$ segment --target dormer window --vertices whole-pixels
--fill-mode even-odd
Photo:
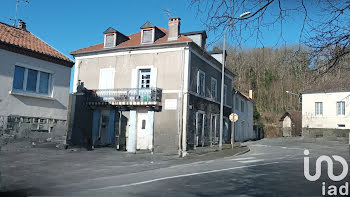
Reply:
[[[145,24],[140,27],[141,31],[141,44],[149,44],[153,43],[158,39],[164,36],[165,34],[165,33],[161,31],[155,26],[149,22],[146,22]]]
[[[129,40],[129,37],[128,37],[114,29],[115,28],[110,27],[105,31],[104,32],[104,47],[106,48],[110,48],[115,47],[119,44],[128,40]]]
[[[142,30],[142,43],[153,43],[154,41],[154,29],[144,29],[146,30]]]
[[[116,45],[116,34],[106,34],[105,37],[105,43],[104,47],[106,48],[115,47]]]

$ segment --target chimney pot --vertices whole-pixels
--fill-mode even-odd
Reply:
[[[173,40],[177,40],[179,38],[180,34],[180,20],[182,20],[178,17],[172,17],[174,18],[169,18],[168,27],[169,25],[168,29],[169,27],[168,39],[169,41]]]
[[[249,90],[249,98],[252,99],[253,99],[253,91],[251,90]]]
[[[17,28],[27,31],[26,27],[26,23],[22,20],[20,18],[18,24]]]

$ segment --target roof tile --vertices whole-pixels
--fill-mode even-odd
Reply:
[[[121,43],[114,48],[129,47],[133,47],[138,46],[145,45],[147,44],[141,44],[141,32],[137,32],[128,36],[129,38],[130,39],[126,41],[122,43]],[[158,29],[164,33],[165,33],[165,36],[162,37],[155,41],[154,43],[148,44],[147,45],[158,44],[171,43],[178,42],[182,42],[191,41],[193,40],[184,35],[180,35],[180,36],[177,40],[169,41],[168,40],[168,30],[165,29],[161,27],[157,27]],[[84,48],[70,52],[73,54],[85,52],[96,51],[100,50],[104,48],[104,43],[100,43],[95,45]]]
[[[33,51],[38,53],[43,54],[69,62],[74,63],[70,59],[37,37],[28,31],[23,30],[0,22],[0,42],[6,43],[18,47]]]

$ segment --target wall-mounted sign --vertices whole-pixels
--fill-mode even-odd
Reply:
[[[164,109],[167,110],[176,110],[177,108],[177,99],[165,99],[165,104]]]

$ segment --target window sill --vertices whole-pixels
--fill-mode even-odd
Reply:
[[[48,95],[44,95],[35,93],[20,91],[15,90],[11,90],[9,93],[9,94],[14,95],[29,97],[42,99],[49,100],[55,100],[55,99]]]

